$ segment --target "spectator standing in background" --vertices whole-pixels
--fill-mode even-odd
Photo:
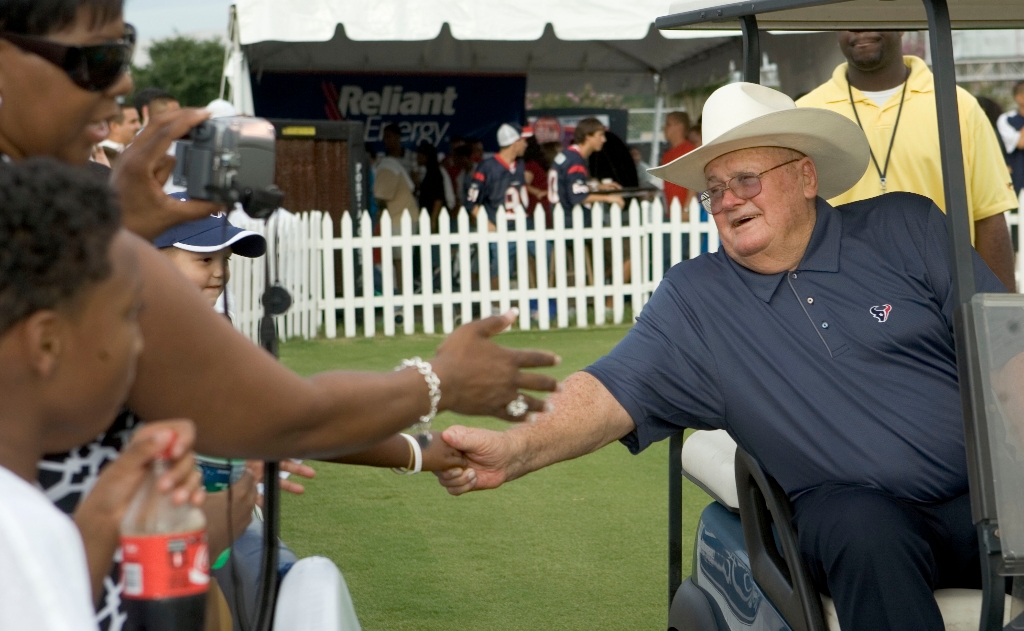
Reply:
[[[902,33],[898,31],[841,31],[838,35],[839,48],[848,61],[836,68],[831,79],[796,102],[798,106],[824,108],[841,114],[860,125],[868,140],[872,159],[860,181],[843,194],[827,201],[834,206],[874,197],[888,192],[903,191],[916,193],[932,199],[940,209],[946,210],[936,114],[934,77],[922,58],[902,55]],[[1014,256],[1007,223],[1003,213],[1018,206],[1010,178],[1005,168],[1005,158],[988,120],[974,97],[960,87],[956,89],[965,173],[965,180],[972,241],[980,256],[1010,291],[1015,291]]]
[[[640,186],[648,186],[661,189],[663,186],[663,181],[659,178],[657,178],[648,173],[647,170],[650,166],[643,158],[641,150],[636,147],[630,147],[630,154],[634,162],[637,174],[637,178]]]
[[[455,210],[467,205],[464,195],[465,191],[468,187],[469,179],[473,171],[474,166],[471,160],[471,154],[472,150],[469,144],[464,142],[452,150],[452,167],[445,170],[450,177],[455,197],[455,204],[451,207]]]
[[[152,117],[167,111],[176,111],[181,109],[180,104],[176,98],[164,90],[157,88],[146,88],[136,92],[133,98],[133,105],[142,119],[141,123],[142,127],[148,125]]]
[[[577,205],[582,205],[584,212],[584,226],[589,227],[591,223],[591,205],[596,202],[617,204],[622,208],[626,208],[623,197],[608,192],[621,188],[617,183],[596,185],[597,191],[592,192],[588,182],[589,174],[587,166],[589,157],[605,145],[605,126],[596,118],[587,118],[578,123],[574,132],[573,144],[555,157],[548,173],[548,197],[551,205],[561,204],[566,214],[566,227],[571,227],[571,211]]]
[[[1015,193],[1019,196],[1024,185],[1024,136],[1021,132],[1024,127],[1024,82],[1018,82],[1013,89],[1014,100],[1017,104],[1017,109],[1005,112],[997,119],[997,128],[1006,156],[1006,161],[1009,167]]]
[[[416,192],[419,181],[417,157],[415,152],[407,150],[402,143],[402,134],[400,126],[393,123],[386,126],[383,132],[383,139],[385,150],[385,156],[393,158],[402,166],[413,184],[412,190]]]
[[[469,139],[469,143],[471,150],[470,159],[474,168],[484,160],[485,154],[484,146],[482,141],[477,139]]]
[[[702,117],[698,118],[697,122],[691,126],[689,131],[687,134],[687,140],[697,148],[701,147],[703,143],[702,138]]]
[[[688,136],[691,130],[690,119],[686,112],[675,111],[667,113],[663,129],[663,134],[670,147],[661,156],[660,165],[665,165],[695,149],[695,145],[688,140]],[[681,207],[683,221],[688,220],[687,208],[693,193],[682,187],[667,181],[664,184],[665,207],[666,219],[670,210],[673,200],[678,200]]]
[[[446,193],[441,169],[437,159],[437,152],[433,145],[426,141],[422,141],[417,148],[417,162],[423,174],[418,193],[419,209],[425,209],[430,213],[432,233],[437,231],[437,220],[440,209],[446,205]],[[418,221],[418,216],[413,216],[414,221]]]
[[[540,145],[531,134],[527,139],[526,149],[523,157],[525,165],[525,177],[528,199],[526,214],[531,218],[538,204],[542,204],[548,210],[547,199],[547,192],[548,188],[547,173],[550,163]]]
[[[110,130],[108,138],[100,143],[109,162],[113,165],[117,158],[132,141],[142,126],[138,110],[131,104],[121,104],[118,113],[110,122]]]
[[[508,227],[514,229],[515,209],[527,203],[528,195],[526,190],[525,167],[522,157],[526,150],[527,142],[516,127],[507,123],[500,126],[497,133],[497,139],[500,150],[490,158],[484,160],[478,165],[471,178],[465,197],[472,217],[476,217],[482,207],[487,214],[489,231],[496,231],[498,221],[508,221]],[[492,242],[489,246],[490,256],[490,273],[492,289],[498,289],[498,246]],[[516,263],[516,243],[508,243],[511,276],[515,277]],[[532,221],[528,221],[527,228],[532,228]]]

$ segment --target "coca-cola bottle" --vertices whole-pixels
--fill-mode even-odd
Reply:
[[[157,488],[157,480],[167,469],[166,454],[152,463],[150,472],[129,507],[121,527],[121,545],[123,557],[121,573],[124,586],[122,597],[127,617],[123,631],[201,631],[204,627],[206,596],[209,585],[209,561],[206,537],[206,521],[202,510],[189,503],[175,505],[169,493],[161,493]]]

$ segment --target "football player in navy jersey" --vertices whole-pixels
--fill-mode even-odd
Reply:
[[[514,228],[515,210],[517,206],[526,209],[528,197],[525,179],[525,165],[522,158],[527,145],[526,138],[516,126],[506,123],[498,127],[497,138],[500,150],[492,157],[482,161],[471,176],[465,197],[472,216],[476,217],[482,207],[487,213],[489,231],[497,231],[497,221],[504,219],[508,221],[509,228]],[[490,255],[490,272],[492,288],[496,289],[498,268],[497,259],[498,250],[496,242],[489,245]],[[515,278],[516,262],[516,243],[508,243],[511,275]],[[532,229],[532,216],[527,221],[527,228]]]
[[[591,205],[596,202],[616,204],[621,208],[626,208],[622,196],[607,192],[622,189],[618,183],[599,184],[593,192],[588,182],[589,176],[587,166],[590,155],[602,148],[605,143],[605,126],[596,118],[588,118],[579,122],[574,131],[573,144],[556,156],[549,171],[548,194],[551,205],[561,204],[566,214],[566,227],[572,227],[571,210],[580,204],[583,208],[585,228],[591,225]]]

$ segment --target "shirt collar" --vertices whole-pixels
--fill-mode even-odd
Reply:
[[[803,258],[797,267],[796,272],[806,271],[827,272],[834,273],[839,271],[839,257],[842,232],[840,213],[819,196],[816,203],[816,217],[815,226]],[[776,291],[779,284],[787,272],[772,274],[762,274],[744,267],[727,256],[731,264],[750,291],[767,304]]]
[[[928,93],[934,91],[934,83],[932,74],[926,63],[920,58],[910,55],[904,55],[904,62],[910,69],[907,88],[908,98],[911,93]],[[849,102],[849,91],[847,77],[848,63],[843,63],[836,67],[833,73],[831,81],[831,89],[824,99],[826,103]],[[856,102],[866,102],[875,103],[866,98],[855,86],[852,90]]]

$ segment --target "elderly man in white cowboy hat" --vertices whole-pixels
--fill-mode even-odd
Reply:
[[[705,146],[651,172],[699,194],[720,232],[722,249],[673,266],[627,336],[608,355],[565,381],[561,392],[551,397],[552,411],[504,433],[454,426],[442,435],[449,444],[466,452],[470,467],[438,476],[452,494],[495,487],[555,462],[582,456],[618,439],[634,453],[684,428],[724,429],[779,482],[792,501],[801,548],[818,588],[833,597],[843,631],[942,630],[943,621],[932,594],[935,588],[979,586],[978,546],[972,522],[952,325],[954,303],[944,218],[931,200],[910,193],[894,193],[835,208],[825,201],[858,182],[868,163],[868,146],[858,126],[835,112],[797,107],[786,95],[758,85],[736,83],[717,90],[704,107]],[[975,255],[979,291],[1004,292],[1002,284]]]

